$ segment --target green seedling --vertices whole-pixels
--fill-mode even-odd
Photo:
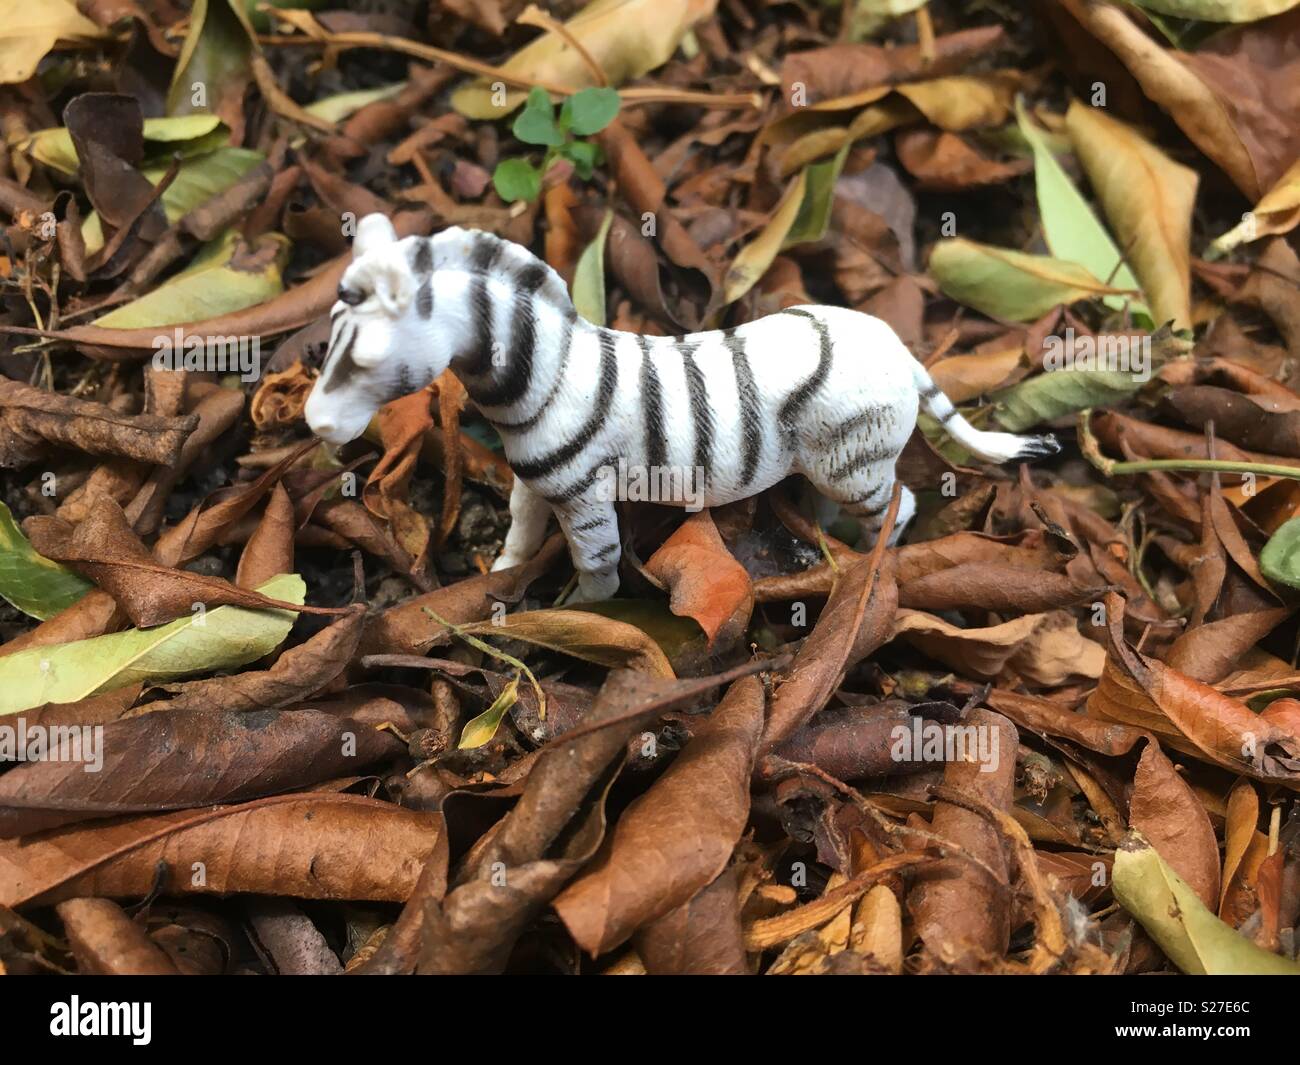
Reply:
[[[494,171],[493,182],[497,192],[507,202],[535,200],[539,196],[544,178],[550,167],[559,159],[566,159],[580,178],[588,180],[603,157],[600,146],[584,138],[600,132],[617,116],[620,104],[618,93],[612,88],[586,88],[568,97],[559,110],[558,116],[547,92],[535,86],[529,93],[525,106],[515,119],[512,129],[515,137],[524,143],[543,146],[547,149],[540,165],[534,166],[527,158],[515,157],[502,160]]]

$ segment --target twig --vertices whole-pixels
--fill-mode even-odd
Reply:
[[[278,46],[300,46],[323,45],[338,49],[357,48],[373,48],[393,51],[433,62],[443,62],[455,69],[521,89],[540,87],[555,95],[568,96],[580,91],[582,87],[570,87],[519,74],[448,51],[405,38],[371,32],[355,31],[332,33],[326,30],[306,12],[276,9],[269,13],[301,30],[304,35],[265,35],[258,38],[261,43]],[[718,109],[762,109],[763,99],[760,93],[715,93],[648,87],[620,89],[620,97],[625,106],[656,103],[689,105]]]

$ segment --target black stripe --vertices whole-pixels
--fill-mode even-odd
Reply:
[[[535,299],[537,291],[547,278],[546,269],[539,263],[534,263],[524,270],[514,294],[510,330],[510,345],[504,369],[496,383],[478,391],[474,398],[480,406],[508,406],[520,400],[527,391],[531,382],[536,341],[536,328]]]
[[[526,419],[516,422],[492,421],[493,426],[499,431],[518,433],[526,432],[535,426],[541,419],[565,382],[565,376],[570,356],[577,319],[576,313],[572,313],[566,317],[564,332],[560,345],[560,361],[553,381],[547,394],[535,412]],[[468,388],[472,397],[475,389]]]
[[[543,495],[544,500],[553,506],[559,506],[570,502],[587,490],[599,475],[602,469],[615,466],[617,462],[616,456],[607,456],[594,464],[589,471],[560,492],[548,495]]]
[[[650,465],[663,466],[666,460],[666,443],[663,425],[664,418],[662,392],[657,372],[653,362],[650,339],[643,335],[636,335],[641,352],[640,387],[643,409],[644,437],[645,452]]]
[[[600,561],[605,559],[611,554],[620,548],[619,542],[615,540],[597,552],[592,557],[592,561]]]
[[[694,432],[694,469],[705,471],[706,478],[711,465],[713,437],[713,427],[707,392],[707,387],[703,374],[694,358],[694,353],[700,345],[687,343],[684,338],[676,338],[673,342],[683,359]],[[702,489],[703,485],[695,485],[696,490]]]
[[[433,300],[432,275],[425,277],[417,290],[416,307],[420,318],[428,320],[432,315],[433,309]]]
[[[828,471],[828,478],[832,480],[841,480],[858,472],[867,466],[891,457],[895,454],[894,449],[886,447],[883,451],[871,448],[864,448],[841,464],[833,467]]]
[[[753,477],[761,457],[763,442],[763,422],[760,399],[742,338],[727,329],[724,333],[724,344],[731,353],[737,388],[744,459],[739,487],[747,486]]]
[[[882,409],[878,407],[868,407],[831,428],[822,438],[822,445],[826,446],[838,441],[880,420]]]
[[[576,532],[587,532],[607,525],[609,520],[607,516],[603,515],[599,517],[571,527],[571,531]]]
[[[785,399],[779,411],[778,421],[787,438],[787,446],[793,447],[798,415],[825,381],[830,371],[832,360],[832,348],[828,329],[822,320],[810,312],[792,308],[784,313],[808,318],[819,338],[819,362],[813,373]]]
[[[412,269],[415,274],[423,276],[431,273],[433,269],[433,261],[431,240],[425,239],[418,239],[415,243],[411,257],[411,263]]]
[[[957,409],[954,406],[949,412],[939,419],[941,425],[947,425],[952,420],[957,417],[959,413]]]
[[[322,388],[324,393],[328,394],[345,384],[358,367],[352,359],[351,355],[359,330],[355,325],[335,359],[331,361],[327,353],[325,380]]]
[[[493,314],[494,308],[489,291],[489,280],[502,249],[501,241],[484,234],[478,234],[479,239],[473,254],[471,264],[470,309],[473,321],[473,347],[462,368],[466,374],[479,376],[487,374],[492,367],[493,346]]]
[[[574,437],[562,446],[533,460],[513,464],[514,474],[528,480],[545,477],[567,463],[583,450],[604,424],[609,415],[617,384],[618,366],[615,350],[616,335],[612,330],[598,330],[600,349],[600,375],[592,410],[587,420]]]
[[[932,381],[930,385],[920,393],[920,398],[923,403],[928,402],[941,393],[941,390],[937,384]]]

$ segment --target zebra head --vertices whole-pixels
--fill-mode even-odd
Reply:
[[[331,338],[322,369],[304,408],[307,424],[318,437],[337,446],[361,436],[378,408],[397,397],[420,389],[445,369],[450,357],[440,358],[431,338],[430,322],[412,308],[424,295],[418,290],[421,282],[411,264],[411,239],[399,242],[392,224],[381,214],[371,214],[360,220],[353,244],[353,258],[339,283],[338,300],[331,310]]]

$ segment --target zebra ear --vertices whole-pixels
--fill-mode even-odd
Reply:
[[[353,256],[354,260],[365,254],[382,246],[396,242],[397,236],[393,226],[387,217],[379,213],[372,213],[362,218],[359,222],[353,244]]]
[[[361,282],[366,290],[371,291],[386,314],[393,318],[401,317],[408,309],[414,297],[414,283],[407,263],[402,256],[385,254],[368,258],[354,268],[362,273]]]

